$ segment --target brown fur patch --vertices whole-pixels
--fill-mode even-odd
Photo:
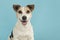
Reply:
[[[13,9],[16,11],[22,6],[19,5],[13,5]]]
[[[32,12],[34,9],[34,4],[30,5],[27,5],[27,6]]]

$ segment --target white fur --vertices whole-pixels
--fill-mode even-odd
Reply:
[[[19,14],[18,11],[16,15],[17,15],[18,20],[13,30],[13,38],[11,39],[9,38],[8,40],[34,40],[34,37],[32,25],[31,26],[30,20],[32,15],[31,12],[28,14],[26,14],[26,7],[22,7],[17,11],[21,10],[23,11],[23,14]],[[27,17],[27,21],[28,21],[26,25],[25,26],[21,23],[22,17],[23,16],[25,15]],[[19,19],[20,19],[20,20],[19,20]]]
[[[21,14],[20,15],[17,11],[17,18],[21,20],[22,20],[22,17],[25,16],[27,17],[27,21],[29,21],[31,19],[32,15],[31,11],[29,14],[26,13],[26,10],[29,10],[30,11],[27,7],[23,7],[19,8],[18,12],[20,10],[24,12]]]

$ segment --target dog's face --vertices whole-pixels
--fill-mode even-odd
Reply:
[[[30,22],[30,20],[32,16],[32,12],[34,9],[34,5],[33,4],[31,5],[27,5],[26,7],[22,7],[19,5],[13,5],[13,9],[15,10],[18,20],[20,20],[23,25],[26,25],[29,20]]]

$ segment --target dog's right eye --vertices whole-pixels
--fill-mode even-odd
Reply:
[[[22,14],[22,11],[18,11],[19,14]]]
[[[26,13],[29,14],[30,12],[31,11],[27,10]]]

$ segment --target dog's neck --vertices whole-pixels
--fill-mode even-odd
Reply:
[[[16,24],[16,28],[18,29],[27,28],[31,28],[32,25],[31,24],[29,20],[26,25],[23,25],[19,19]]]

